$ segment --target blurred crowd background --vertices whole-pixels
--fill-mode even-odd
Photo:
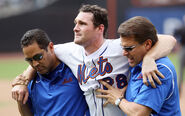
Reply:
[[[73,28],[74,24],[73,21],[76,15],[81,4],[97,4],[108,9],[109,13],[109,23],[108,38],[117,38],[118,36],[116,33],[118,27],[120,23],[131,17],[139,15],[144,16],[151,20],[156,27],[159,33],[168,34],[173,34],[174,30],[182,25],[183,23],[182,19],[185,13],[185,0],[0,0],[0,36],[1,42],[0,49],[0,53],[6,53],[17,52],[21,51],[19,43],[21,37],[27,30],[35,28],[40,28],[46,31],[54,42],[55,43],[61,43],[66,42],[73,41]]]
[[[19,14],[22,13],[29,11],[38,10],[36,9],[42,8],[54,2],[55,1],[57,0],[0,0],[0,17],[3,18],[14,16]]]

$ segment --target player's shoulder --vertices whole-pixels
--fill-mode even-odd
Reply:
[[[110,43],[115,45],[116,44],[120,45],[121,41],[121,39],[119,38],[115,38],[117,39],[106,39],[106,41],[110,42]]]
[[[157,60],[156,61],[157,66],[167,67],[172,68],[174,68],[174,66],[168,57],[163,57]]]
[[[55,50],[56,49],[61,48],[70,48],[68,47],[73,48],[81,48],[81,46],[76,44],[73,42],[66,42],[68,43],[58,44],[54,45]]]
[[[66,43],[54,45],[54,49],[56,54],[57,52],[57,51],[61,53],[66,52],[71,52],[78,51],[82,49],[83,49],[83,47],[74,43],[75,42],[68,42]]]
[[[156,61],[157,67],[160,72],[165,76],[165,79],[169,79],[166,77],[170,77],[168,76],[171,75],[170,78],[172,75],[172,77],[176,75],[176,71],[174,66],[168,57],[163,57],[157,60]]]
[[[111,52],[116,53],[120,54],[120,51],[122,53],[121,41],[119,37],[118,39],[108,39],[106,40],[108,44],[108,49],[111,49],[108,51],[113,51]]]

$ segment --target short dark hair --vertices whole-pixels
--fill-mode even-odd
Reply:
[[[93,14],[93,23],[95,27],[100,26],[98,25],[103,24],[105,28],[104,29],[104,34],[103,32],[104,38],[107,32],[108,26],[108,13],[106,9],[101,7],[97,5],[93,5],[87,4],[86,5],[82,5],[80,9],[79,8],[79,12],[89,12]]]
[[[121,37],[133,37],[135,40],[136,41],[141,44],[145,42],[147,39],[151,39],[152,43],[152,47],[158,40],[157,33],[157,31],[154,25],[147,19],[141,16],[138,16],[131,18],[121,24],[118,29],[118,33],[119,33]]]
[[[46,49],[46,51],[49,44],[51,41],[45,31],[44,31],[40,29],[33,29],[28,31],[23,35],[23,37],[21,39],[21,45],[22,49],[24,47],[26,47],[34,43],[35,41],[41,49]]]

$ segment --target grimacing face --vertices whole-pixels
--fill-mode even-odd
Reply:
[[[140,63],[143,59],[143,58],[147,52],[147,50],[145,46],[145,43],[141,44],[140,44],[132,38],[122,37],[121,38],[121,45],[123,48],[123,55],[127,57],[128,59],[129,64],[132,68],[133,67]],[[126,50],[128,49],[126,48],[132,48],[130,49]]]
[[[73,28],[74,34],[74,42],[77,44],[81,45],[85,47],[91,44],[94,40],[94,38],[96,38],[98,31],[98,29],[94,27],[93,20],[93,14],[88,12],[80,12],[77,16],[74,21],[75,25],[74,30]]]
[[[37,43],[35,41],[34,43],[26,47],[23,47],[23,53],[25,58],[26,59],[24,60],[29,59],[28,63],[37,71],[41,74],[45,74],[49,72],[52,69],[53,65],[53,61],[52,63],[53,58],[49,48],[48,46],[48,51],[47,51],[44,49],[40,49]]]

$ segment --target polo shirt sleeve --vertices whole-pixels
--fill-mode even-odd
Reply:
[[[31,96],[31,85],[32,87],[33,80],[28,84],[28,88],[27,86],[29,94],[27,104],[28,102],[28,104],[30,108],[32,113],[33,113],[32,103]]]
[[[172,70],[171,72],[170,68],[163,64],[158,64],[157,66],[159,71],[166,77],[163,79],[158,76],[159,80],[160,79],[162,83],[162,85],[157,85],[159,84],[155,83],[156,84],[156,88],[152,88],[150,84],[150,86],[147,86],[143,84],[142,85],[134,101],[136,103],[149,107],[155,111],[155,112],[159,113],[160,110],[165,100],[170,96],[173,91],[173,82],[172,82],[174,77],[173,76]]]

